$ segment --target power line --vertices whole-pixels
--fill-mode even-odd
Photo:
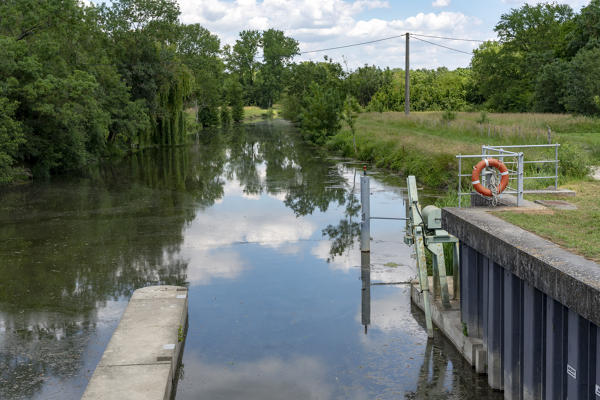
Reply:
[[[486,42],[482,40],[470,39],[460,38],[444,37],[428,35],[419,34],[411,33],[410,35],[414,37],[417,36],[432,38],[442,39],[459,41],[478,42],[483,43]]]
[[[425,40],[411,35],[413,38],[430,44],[444,48],[457,52],[462,53],[468,55],[472,55],[472,51],[471,53],[456,49],[443,45]]]
[[[406,34],[401,34],[403,35],[398,35],[379,39],[363,42],[356,43],[347,45],[329,48],[316,50],[306,51],[298,53],[301,54],[299,55],[310,53],[320,52],[324,51],[333,50],[352,47],[357,46],[369,44],[384,41],[394,39],[406,36]]]
[[[397,35],[374,40],[356,43],[340,46],[315,50],[306,51],[298,53],[301,55],[304,54],[313,53],[346,48],[358,46],[375,43],[388,40],[395,39],[406,36],[406,34],[400,34],[402,35]],[[459,52],[471,55],[471,53],[469,53],[424,40],[425,39],[420,39],[416,36],[440,39],[460,41],[476,42],[483,43],[483,40],[471,39],[448,37],[435,36],[431,35],[418,34],[410,33],[410,35],[416,39],[421,40],[425,42]]]

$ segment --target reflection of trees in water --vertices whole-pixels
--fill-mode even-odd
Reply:
[[[4,330],[0,344],[0,398],[27,398],[35,395],[51,375],[63,379],[80,374],[82,356],[99,319],[98,311],[107,301],[129,296],[135,288],[151,284],[185,284],[187,277],[187,262],[178,257],[185,226],[194,219],[198,208],[208,207],[223,196],[225,180],[236,178],[247,194],[285,193],[285,203],[298,216],[310,214],[316,209],[326,211],[331,203],[343,204],[347,201],[341,175],[330,169],[331,164],[315,157],[311,148],[298,143],[297,135],[287,126],[265,124],[252,127],[238,127],[227,133],[204,133],[198,136],[198,146],[143,150],[120,162],[92,169],[86,178],[13,188],[0,195],[0,296],[0,329]],[[263,165],[267,176],[261,176]]]
[[[329,225],[321,231],[323,236],[327,236],[331,242],[331,247],[327,261],[331,262],[336,256],[340,256],[345,253],[348,249],[352,248],[355,242],[355,238],[360,235],[360,222],[358,222],[358,217],[361,207],[360,203],[354,193],[354,188],[345,194],[345,209],[344,216],[337,225]]]

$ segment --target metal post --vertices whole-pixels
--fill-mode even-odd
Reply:
[[[524,159],[524,155],[521,151],[519,154],[518,152],[518,175],[517,202],[517,207],[521,206],[521,205],[523,201],[523,177],[524,165],[523,163]]]
[[[461,190],[462,190],[461,186],[461,182],[462,176],[461,178],[462,170],[462,161],[461,154],[459,154],[458,161],[458,205],[460,209],[461,207],[461,201],[462,197]]]
[[[460,262],[460,246],[459,242],[455,242],[453,246],[453,299],[457,301],[460,297],[460,278],[459,274]]]
[[[361,190],[362,219],[361,224],[361,236],[360,248],[361,252],[370,252],[370,187],[369,178],[370,177],[366,176],[366,170],[365,175],[361,176],[360,180]]]
[[[406,36],[405,61],[405,114],[408,115],[410,114],[410,77],[409,75],[410,67],[409,54],[410,56],[409,45],[409,41],[410,35],[407,31]]]
[[[446,269],[443,245],[440,243],[427,244],[427,248],[432,252],[432,256],[434,276],[434,292],[433,297],[435,298],[439,292],[441,296],[442,304],[448,310],[450,307],[448,285],[446,275]]]
[[[488,174],[487,174],[489,169],[488,168],[484,168],[481,173],[481,181],[483,186],[487,188],[489,188],[488,183]],[[482,146],[482,159],[488,158],[487,157],[487,150],[486,146]]]
[[[558,170],[559,166],[558,153],[558,144],[556,144],[555,147],[555,190],[559,189],[558,188]]]
[[[417,187],[415,177],[411,175],[407,178],[407,182],[409,209],[409,216],[411,224],[411,236],[414,240],[420,288],[423,296],[423,302],[426,320],[426,325],[428,337],[433,337],[433,330],[430,303],[429,283],[427,271],[424,240],[423,223],[420,212],[420,206],[418,200]]]

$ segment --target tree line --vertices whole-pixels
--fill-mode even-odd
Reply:
[[[176,0],[113,0],[108,4],[88,5],[78,0],[5,0],[0,3],[0,147],[0,183],[9,182],[20,176],[40,177],[76,170],[101,158],[152,145],[178,145],[185,142],[187,119],[183,109],[192,108],[198,112],[191,123],[206,127],[242,121],[244,104],[255,104],[266,107],[278,100],[283,84],[282,73],[298,50],[298,43],[277,30],[244,31],[234,46],[221,46],[219,38],[198,24],[182,24],[179,20],[180,10]],[[262,61],[258,61],[258,52],[262,52]]]
[[[469,68],[459,68],[451,71],[446,68],[410,70],[411,111],[443,111],[546,112],[600,115],[600,17],[600,0],[593,0],[577,14],[567,5],[541,3],[536,5],[525,5],[502,15],[494,29],[499,40],[485,42],[476,49]],[[404,71],[400,69],[384,69],[366,65],[351,72],[345,71],[342,66],[325,57],[323,62],[306,62],[290,66],[290,77],[282,102],[285,117],[298,123],[307,138],[320,144],[340,129],[342,121],[350,122],[353,111],[404,111]]]
[[[277,29],[241,31],[234,44],[222,46],[219,38],[198,24],[181,24],[177,0],[113,0],[110,4],[87,5],[78,0],[3,0],[0,7],[0,184],[25,173],[38,177],[75,170],[101,158],[152,145],[178,145],[184,143],[188,127],[208,128],[242,121],[245,104],[268,108],[279,102],[284,118],[296,122],[307,139],[319,144],[338,131],[345,120],[352,130],[357,111],[401,111],[404,107],[404,70],[364,65],[351,72],[326,56],[322,62],[292,62],[299,53],[298,42]],[[499,40],[485,42],[475,50],[470,68],[410,70],[411,111],[452,110],[567,112],[600,115],[600,0],[593,0],[577,14],[567,5],[551,4],[525,5],[502,16],[495,27]],[[195,110],[192,120],[183,109]]]

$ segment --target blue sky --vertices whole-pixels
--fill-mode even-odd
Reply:
[[[299,41],[301,51],[308,51],[373,40],[403,34],[407,31],[414,33],[486,40],[495,38],[493,28],[502,14],[526,2],[518,0],[422,0],[416,1],[386,0],[179,0],[182,12],[181,21],[188,23],[199,23],[219,36],[223,44],[233,44],[240,30],[278,28]],[[297,60],[322,60],[324,53],[352,69],[365,64],[373,64],[382,67],[404,67],[404,39],[400,38],[369,45],[299,56]],[[470,56],[427,44],[416,40],[411,40],[411,66],[415,68],[433,68],[441,66],[452,68],[469,66]],[[471,53],[477,43],[430,40]],[[590,0],[563,0],[577,11]]]

